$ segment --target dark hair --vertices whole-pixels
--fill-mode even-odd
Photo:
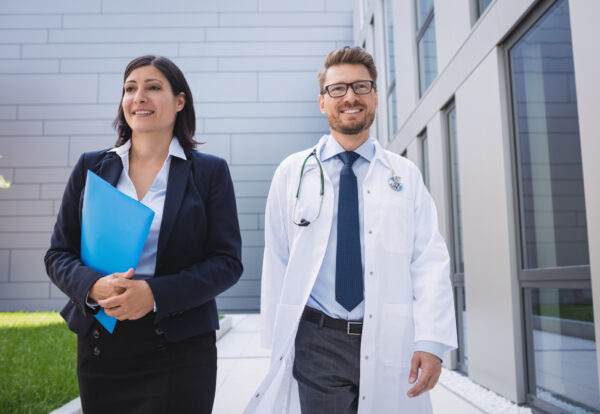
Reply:
[[[182,110],[177,113],[173,133],[178,139],[180,144],[184,150],[194,150],[198,143],[193,139],[195,132],[195,114],[192,95],[188,84],[182,72],[172,61],[165,57],[152,55],[145,55],[133,59],[126,67],[123,78],[124,83],[130,74],[136,69],[145,66],[153,66],[159,70],[167,79],[175,96],[182,92],[185,94],[185,104]],[[127,142],[131,137],[132,131],[125,118],[121,100],[119,107],[117,116],[113,122],[113,127],[118,131],[118,137],[115,146],[120,146]],[[123,89],[122,98],[124,93]]]
[[[324,84],[326,77],[327,70],[333,66],[343,64],[360,64],[366,67],[373,82],[376,83],[377,79],[377,70],[372,56],[362,48],[357,46],[347,46],[330,52],[325,59],[324,66],[318,74],[319,87],[320,92],[323,92]]]

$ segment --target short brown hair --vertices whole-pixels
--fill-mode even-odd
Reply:
[[[178,138],[180,144],[184,150],[194,150],[198,143],[194,140],[195,128],[195,115],[192,94],[188,84],[182,72],[172,61],[165,57],[152,55],[145,55],[133,59],[127,66],[124,73],[123,79],[124,83],[133,70],[145,66],[152,66],[158,69],[168,80],[175,97],[183,91],[185,98],[185,104],[182,110],[178,112],[176,117],[173,134]],[[119,107],[117,116],[113,122],[113,125],[118,133],[118,138],[115,146],[118,147],[127,142],[131,137],[132,131],[125,118],[121,101]]]
[[[377,70],[372,56],[362,48],[357,46],[346,46],[344,47],[330,52],[325,59],[324,66],[318,73],[319,89],[322,94],[323,91],[326,75],[328,69],[333,66],[343,64],[360,64],[366,67],[373,82],[376,83],[377,79]]]

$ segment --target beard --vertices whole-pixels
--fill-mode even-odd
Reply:
[[[374,121],[375,117],[375,111],[373,110],[371,111],[364,107],[365,114],[362,120],[350,121],[342,122],[338,116],[332,115],[327,115],[329,125],[331,129],[337,132],[341,133],[345,135],[356,135],[364,131],[369,129]]]

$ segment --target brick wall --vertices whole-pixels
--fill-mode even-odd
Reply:
[[[197,117],[197,140],[205,142],[200,151],[216,154],[229,162],[235,186],[243,241],[244,274],[240,282],[217,300],[222,310],[258,310],[263,246],[264,207],[271,177],[277,164],[288,154],[311,145],[328,130],[326,121],[318,109],[316,74],[327,52],[352,42],[352,0],[176,0],[170,1],[148,0],[143,3],[121,0],[13,0],[0,3],[0,155],[0,174],[13,183],[9,190],[0,190],[0,310],[28,310],[61,309],[66,297],[49,282],[42,263],[67,178],[80,152],[111,147],[116,139],[111,125],[120,97],[122,71],[133,57],[148,53],[164,55],[175,61],[184,72],[193,92]]]

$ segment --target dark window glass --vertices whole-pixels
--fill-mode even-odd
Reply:
[[[397,106],[396,89],[395,87],[389,92],[388,101],[388,108],[390,120],[389,129],[390,127],[389,136],[391,141],[394,135],[398,128],[397,115]]]
[[[429,14],[432,10],[434,5],[432,0],[416,0],[417,16],[417,30],[419,30],[425,22]]]
[[[420,94],[422,95],[426,91],[437,75],[437,56],[435,34],[435,18],[432,18],[418,41],[419,72],[420,88]]]
[[[509,51],[513,89],[515,132],[517,143],[519,194],[523,266],[527,269],[560,267],[589,264],[589,259],[577,108],[568,2],[563,0],[557,2]]]
[[[478,0],[478,16],[481,16],[488,6],[489,6],[492,1],[493,0]]]
[[[530,288],[525,290],[528,305],[528,333],[530,344],[528,349],[530,365],[530,393],[539,399],[562,409],[561,412],[576,413],[598,412],[600,408],[600,396],[598,388],[598,379],[591,289]]]
[[[394,43],[393,15],[393,0],[386,0],[385,6],[386,10],[386,14],[385,18],[386,24],[386,33],[388,61],[387,60],[388,80],[390,86],[395,80]]]
[[[397,115],[396,89],[395,76],[395,62],[394,39],[393,16],[393,0],[386,0],[385,4],[386,12],[385,20],[386,22],[386,30],[387,66],[388,83],[387,88],[387,104],[389,121],[388,126],[389,131],[388,132],[390,142],[398,128]]]

